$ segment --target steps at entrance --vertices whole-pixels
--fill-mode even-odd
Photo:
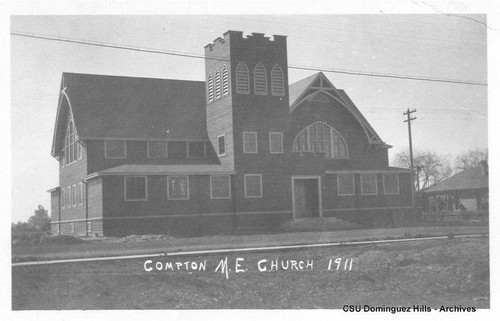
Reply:
[[[278,227],[278,230],[282,232],[297,232],[320,231],[333,231],[342,230],[361,229],[362,227],[361,225],[353,223],[340,219],[333,217],[327,218],[307,218],[293,219],[285,222]]]

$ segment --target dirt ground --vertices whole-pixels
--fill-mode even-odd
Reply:
[[[227,256],[176,257],[155,259],[145,264],[145,260],[129,260],[13,267],[12,290],[12,305],[14,310],[37,309],[247,309],[339,309],[346,304],[406,306],[422,304],[434,307],[459,305],[480,308],[490,308],[488,237],[469,239],[450,238],[446,240],[321,248],[296,251],[232,254],[227,257],[228,269],[227,275],[216,268]],[[278,259],[285,262],[272,272],[272,261]],[[200,271],[200,266],[206,259],[206,270]],[[184,265],[186,261],[197,263],[196,271],[191,263]],[[297,267],[292,270],[292,259]],[[334,262],[340,257],[340,265]],[[306,265],[312,261],[313,267]]]

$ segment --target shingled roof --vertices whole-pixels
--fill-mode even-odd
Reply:
[[[114,139],[154,139],[189,140],[208,140],[206,122],[205,99],[205,83],[200,81],[192,81],[99,75],[89,74],[63,73],[61,88],[68,97],[74,119],[75,126],[80,139]],[[58,110],[58,117],[55,135],[61,135],[65,130],[57,130],[61,125],[64,129],[67,111]],[[61,138],[54,137],[54,145],[59,146]],[[60,104],[59,109],[65,104]]]
[[[477,167],[471,168],[457,174],[441,182],[430,188],[422,192],[425,193],[438,193],[440,192],[451,191],[473,189],[481,189],[488,188],[488,176],[485,174],[483,166],[479,166]]]

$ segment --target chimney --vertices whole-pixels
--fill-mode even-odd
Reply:
[[[488,176],[489,172],[488,164],[486,160],[482,160],[481,162],[480,160],[480,165],[482,170],[482,174],[485,176]]]

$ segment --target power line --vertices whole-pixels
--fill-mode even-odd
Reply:
[[[219,57],[208,57],[204,55],[174,51],[170,51],[159,49],[139,47],[106,43],[77,39],[65,38],[53,36],[32,34],[17,32],[11,32],[11,36],[16,36],[32,38],[55,41],[109,48],[114,49],[119,49],[132,51],[152,53],[200,59],[211,59],[223,61],[229,61],[229,58]],[[289,69],[305,70],[344,74],[362,76],[385,78],[389,78],[424,81],[461,84],[483,86],[487,86],[487,83],[464,80],[443,78],[429,77],[383,73],[358,71],[352,70],[344,70],[332,68],[327,68],[308,66],[292,65],[288,65]]]

